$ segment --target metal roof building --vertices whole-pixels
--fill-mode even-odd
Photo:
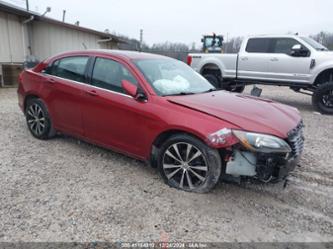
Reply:
[[[46,17],[38,13],[26,10],[7,3],[0,0],[0,86],[4,86],[11,85],[13,80],[21,69],[23,64],[27,59],[35,58],[38,60],[42,60],[52,55],[69,50],[92,49],[98,48],[107,49],[117,48],[118,44],[124,42],[118,37],[108,33],[102,32],[72,24],[67,23]]]

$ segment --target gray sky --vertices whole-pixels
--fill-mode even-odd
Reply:
[[[144,41],[149,44],[166,41],[183,42],[189,44],[193,42],[200,43],[201,35],[214,33],[232,36],[244,36],[252,34],[275,34],[291,32],[299,32],[305,35],[316,33],[323,30],[333,32],[333,0],[327,0],[95,0],[91,1],[73,0],[29,0],[31,9],[42,13],[48,6],[52,7],[52,12],[48,16],[61,20],[63,8],[67,10],[67,16],[66,21],[72,23],[79,20],[81,25],[103,31],[107,29],[135,38],[139,38],[139,30],[144,28]],[[25,0],[6,0],[9,2],[25,6]]]

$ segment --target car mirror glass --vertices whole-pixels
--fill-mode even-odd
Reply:
[[[122,80],[122,87],[125,91],[128,94],[133,97],[136,97],[138,89],[137,86],[130,82],[126,80]]]

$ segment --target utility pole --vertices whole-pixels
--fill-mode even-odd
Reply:
[[[143,39],[143,29],[140,29],[140,51],[142,51]]]
[[[29,0],[26,0],[26,8],[28,12],[29,10]]]
[[[65,22],[66,10],[63,10],[63,15],[62,22]]]

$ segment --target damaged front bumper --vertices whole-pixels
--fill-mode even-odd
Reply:
[[[251,178],[259,180],[262,182],[277,182],[286,178],[292,170],[293,171],[298,164],[302,153],[304,144],[303,127],[302,121],[298,126],[289,132],[288,137],[285,141],[290,147],[290,152],[286,153],[271,151],[268,153],[251,151],[240,144],[232,147],[231,153],[226,155],[225,175],[240,178]]]
[[[251,178],[256,179],[262,182],[277,182],[286,179],[290,172],[294,170],[298,163],[300,158],[299,156],[295,157],[288,154],[287,155],[270,153],[271,154],[259,153],[253,153],[248,151],[234,150],[226,165],[225,174],[232,177]]]
[[[268,154],[269,155],[262,154],[257,155],[256,174],[255,178],[261,181],[266,182],[271,182],[283,180],[288,176],[290,172],[294,170],[299,162],[300,156],[295,157],[294,155]]]

